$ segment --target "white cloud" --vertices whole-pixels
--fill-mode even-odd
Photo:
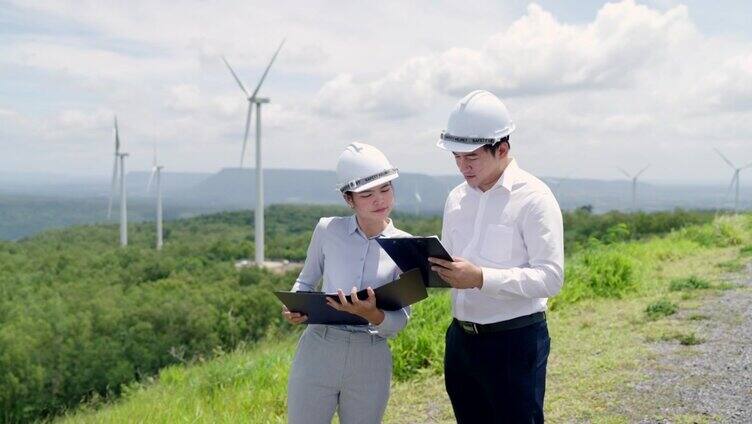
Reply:
[[[752,110],[752,51],[729,59],[707,76],[700,86],[705,90],[699,94],[706,98],[709,104],[731,111],[743,110],[748,111]]]
[[[332,168],[342,147],[355,139],[378,145],[408,172],[455,172],[450,160],[433,146],[455,100],[475,88],[489,89],[504,98],[518,125],[512,148],[532,170],[550,175],[571,168],[593,176],[612,176],[615,161],[633,169],[648,161],[656,164],[650,175],[698,177],[696,173],[657,164],[678,163],[697,169],[707,166],[706,154],[711,145],[724,147],[738,157],[752,156],[752,41],[702,34],[691,19],[703,11],[680,6],[650,7],[627,0],[587,12],[590,17],[574,23],[537,5],[491,1],[474,2],[474,8],[435,2],[340,4],[314,0],[303,7],[299,3],[283,0],[272,3],[222,1],[163,3],[145,1],[77,4],[57,1],[17,3],[32,23],[37,15],[62,26],[4,36],[0,49],[0,89],[12,95],[0,100],[0,142],[38,163],[41,151],[55,164],[63,156],[81,170],[110,152],[111,115],[117,111],[131,154],[131,168],[148,167],[152,140],[159,139],[161,155],[171,169],[210,170],[237,164],[247,103],[219,57],[226,55],[245,84],[251,89],[282,37],[289,38],[262,91],[273,99],[263,110],[265,162],[274,167]],[[0,166],[24,166],[22,161],[0,162]]]
[[[637,77],[652,65],[663,62],[677,48],[696,40],[696,34],[685,7],[679,6],[662,13],[628,0],[617,4],[608,4],[599,11],[594,22],[580,26],[561,24],[552,14],[533,4],[528,7],[526,15],[515,21],[505,30],[491,36],[481,49],[452,48],[440,53],[413,59],[379,79],[355,83],[351,75],[341,75],[327,83],[319,92],[318,101],[326,112],[347,114],[354,111],[389,117],[418,114],[427,109],[434,95],[443,94],[457,98],[480,86],[505,96],[540,95],[572,90],[603,89],[634,86]]]
[[[202,106],[200,90],[198,86],[191,84],[181,84],[170,87],[168,97],[164,105],[177,112],[190,111],[194,111],[198,109]]]
[[[18,66],[41,69],[55,74],[84,79],[91,82],[104,80],[115,81],[130,81],[169,75],[181,72],[190,67],[186,60],[177,57],[161,58],[127,54],[100,48],[91,47],[80,44],[62,44],[55,40],[39,41],[26,41],[17,43],[7,49],[5,61]]]
[[[100,109],[87,111],[75,109],[69,109],[61,111],[51,124],[55,127],[56,130],[77,131],[83,131],[95,129],[100,129],[108,124],[113,125],[114,116],[113,112],[105,109],[99,108]]]

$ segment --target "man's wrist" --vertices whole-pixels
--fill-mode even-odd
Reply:
[[[480,290],[481,289],[482,289],[484,281],[483,270],[481,267],[478,267],[479,273],[480,274],[479,279],[476,283],[475,287]]]

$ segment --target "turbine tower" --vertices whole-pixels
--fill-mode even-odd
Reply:
[[[227,58],[221,57],[242,91],[247,98],[248,104],[244,136],[240,160],[240,167],[242,168],[243,164],[252,115],[253,106],[255,103],[256,109],[256,196],[255,219],[255,262],[257,266],[263,266],[264,262],[264,209],[263,186],[263,176],[261,160],[261,105],[270,102],[269,98],[256,97],[272,65],[285,42],[284,38],[270,60],[254,91],[250,94],[243,84],[226,59]]]
[[[421,210],[422,198],[419,192],[417,183],[416,181],[414,192],[414,198],[416,202],[416,215],[420,215]]]
[[[619,171],[623,173],[626,177],[632,180],[632,210],[637,211],[636,189],[637,185],[637,179],[644,171],[648,169],[650,165],[647,165],[641,170],[633,176],[631,175],[622,168],[618,167]]]
[[[153,181],[156,186],[156,197],[157,201],[156,206],[156,249],[161,251],[163,244],[163,230],[162,207],[161,175],[162,166],[158,165],[156,143],[155,141],[154,148],[152,172],[147,187],[147,192],[150,191]]]
[[[127,246],[127,210],[126,197],[125,166],[125,159],[129,154],[120,151],[119,130],[116,115],[114,121],[115,145],[114,163],[113,168],[111,187],[108,209],[108,220],[111,216],[113,199],[117,187],[119,187],[120,201],[120,246],[123,247]]]
[[[717,149],[713,148],[716,152],[734,171],[729,187],[726,194],[726,198],[732,188],[735,188],[734,213],[738,213],[739,207],[739,198],[740,190],[739,175],[742,170],[752,167],[752,162],[742,167],[737,167],[726,157]],[[725,197],[724,200],[725,203]]]
[[[564,181],[569,180],[572,174],[571,173],[564,177],[559,177],[555,182],[550,185],[550,187],[552,190],[557,201],[560,201],[560,194],[559,189],[561,185]]]

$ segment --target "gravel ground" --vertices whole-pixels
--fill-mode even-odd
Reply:
[[[626,413],[639,423],[663,423],[704,421],[726,423],[752,423],[752,266],[748,265],[745,273],[727,278],[731,283],[740,284],[740,288],[725,291],[717,297],[711,297],[697,310],[685,315],[705,315],[707,319],[695,321],[697,329],[695,334],[705,342],[692,346],[684,346],[675,341],[654,343],[656,358],[649,366],[650,379],[635,386],[637,404],[642,406]]]

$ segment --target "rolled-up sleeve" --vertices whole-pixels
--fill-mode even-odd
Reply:
[[[396,311],[388,311],[384,310],[384,319],[381,324],[372,326],[372,331],[383,337],[392,338],[396,336],[406,325],[410,317],[410,307],[406,307]]]
[[[524,215],[521,227],[522,236],[527,249],[529,260],[527,266],[500,269],[489,267],[482,267],[483,281],[481,292],[489,296],[502,299],[508,299],[512,297],[535,298],[547,298],[555,295],[562,289],[564,277],[563,220],[561,210],[553,195],[547,194],[539,197],[531,203],[529,212]]]
[[[304,265],[291,290],[292,292],[301,291],[315,291],[318,284],[323,274],[324,264],[323,239],[325,235],[325,223],[324,219],[320,219],[315,228],[308,248]]]

